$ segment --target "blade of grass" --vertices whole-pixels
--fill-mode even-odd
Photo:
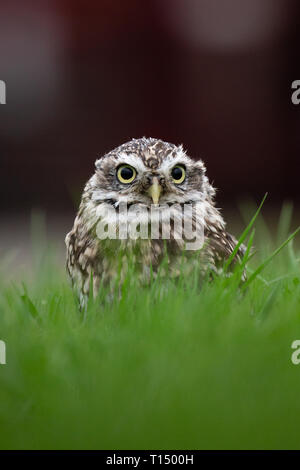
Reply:
[[[243,271],[247,262],[248,262],[249,258],[253,257],[252,256],[251,250],[255,233],[255,229],[253,229],[250,235],[246,250],[242,260],[241,266],[241,270]]]
[[[290,202],[285,202],[282,206],[282,207],[279,219],[277,234],[277,242],[278,244],[287,237],[291,226],[291,223],[293,211],[293,204]]]
[[[269,282],[264,278],[262,276],[258,275],[257,278],[258,279],[267,286],[269,286]],[[247,272],[250,272],[248,273],[253,274],[254,272],[254,270],[248,267],[246,267]]]
[[[271,291],[266,300],[260,312],[259,313],[259,317],[261,317],[261,319],[265,319],[270,311],[276,300],[277,295],[279,290],[279,286],[277,284]]]
[[[267,257],[253,273],[245,283],[242,287],[244,289],[250,285],[250,284],[257,276],[272,260],[289,242],[293,239],[300,230],[299,226],[288,238],[285,242],[284,242],[268,257]]]
[[[232,253],[226,262],[224,266],[224,271],[226,271],[230,265],[238,251],[243,242],[246,238],[252,227],[257,217],[260,212],[268,193],[265,193],[265,194],[257,210],[248,225],[243,232],[239,239],[237,244],[234,249]]]
[[[273,239],[272,234],[264,216],[260,213],[257,218],[255,223],[256,229],[256,237],[260,240],[264,240],[264,244],[271,244]],[[247,203],[239,204],[239,209],[245,224],[247,225],[250,219],[250,214],[256,212],[257,205],[254,200],[250,199]],[[283,242],[281,239],[279,243]]]
[[[247,242],[247,247],[243,256],[241,263],[236,263],[234,272],[234,276],[226,277],[225,281],[225,285],[228,289],[229,286],[233,290],[234,290],[240,285],[241,279],[244,280],[245,268],[246,264],[252,256],[251,249],[253,242],[255,231],[255,229],[253,229],[249,237],[248,244]]]
[[[24,304],[27,310],[30,314],[35,320],[40,320],[38,311],[36,307],[30,298],[28,294],[27,289],[24,283],[22,283],[23,288],[24,292],[23,295],[20,296],[22,301]]]

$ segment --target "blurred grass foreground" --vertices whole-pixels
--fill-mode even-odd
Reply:
[[[91,303],[85,317],[79,312],[61,263],[56,262],[49,247],[44,247],[35,258],[34,278],[12,283],[6,280],[6,261],[2,259],[0,309],[0,339],[6,343],[6,364],[0,365],[0,447],[4,449],[283,449],[300,448],[298,422],[300,411],[300,366],[291,361],[293,340],[300,339],[300,296],[299,257],[291,240],[249,284],[246,289],[241,289],[235,276],[204,283],[200,290],[195,277],[176,282],[154,282],[150,288],[139,288],[133,276],[127,280],[121,300]],[[255,220],[256,233],[249,231],[248,239],[252,240],[257,252],[249,264],[249,278],[257,268],[290,234],[291,207],[284,206],[275,231],[269,231],[261,215]]]

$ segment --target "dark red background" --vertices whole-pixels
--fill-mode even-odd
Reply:
[[[47,210],[72,210],[84,183],[93,171],[94,160],[103,153],[134,137],[149,136],[183,144],[191,156],[202,159],[207,163],[209,177],[219,189],[218,202],[227,204],[249,194],[258,201],[267,190],[270,202],[279,203],[286,199],[299,199],[299,138],[300,108],[291,103],[291,82],[300,78],[298,46],[300,42],[299,2],[291,0],[122,0],[90,2],[64,0],[59,2],[2,1],[0,15],[0,78],[7,84],[7,104],[0,106],[1,205],[4,210],[20,210],[36,207]]]

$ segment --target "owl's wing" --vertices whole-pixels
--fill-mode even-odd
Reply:
[[[217,229],[214,227],[208,227],[206,231],[206,236],[214,261],[215,267],[222,267],[224,263],[231,255],[237,245],[237,241],[235,237],[226,231],[222,229]],[[242,244],[239,248],[230,266],[231,270],[237,262],[241,262],[246,251],[246,247]]]
[[[84,309],[87,305],[89,295],[91,280],[92,278],[93,286],[93,292],[95,296],[99,288],[100,278],[102,265],[97,246],[96,240],[92,239],[89,235],[81,221],[80,217],[76,217],[73,228],[67,235],[65,239],[66,249],[67,247],[66,265],[67,271],[70,277],[72,285],[78,297],[81,309]]]

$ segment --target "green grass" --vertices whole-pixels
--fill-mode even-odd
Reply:
[[[248,240],[254,244],[256,253],[250,262],[247,288],[239,288],[238,273],[229,279],[219,278],[198,288],[197,273],[179,283],[158,280],[149,288],[140,288],[132,275],[124,286],[122,299],[106,302],[91,303],[86,316],[79,313],[61,263],[55,262],[45,247],[35,259],[34,279],[14,284],[5,281],[5,262],[2,263],[0,309],[0,338],[7,344],[7,364],[0,367],[0,447],[6,449],[67,449],[71,448],[130,449],[300,449],[298,418],[300,414],[300,367],[291,363],[291,343],[300,337],[300,300],[299,257],[292,241],[264,266],[264,261],[287,239],[290,232],[290,207],[285,207],[275,228],[270,232],[260,214],[255,221],[256,232],[247,231]]]

